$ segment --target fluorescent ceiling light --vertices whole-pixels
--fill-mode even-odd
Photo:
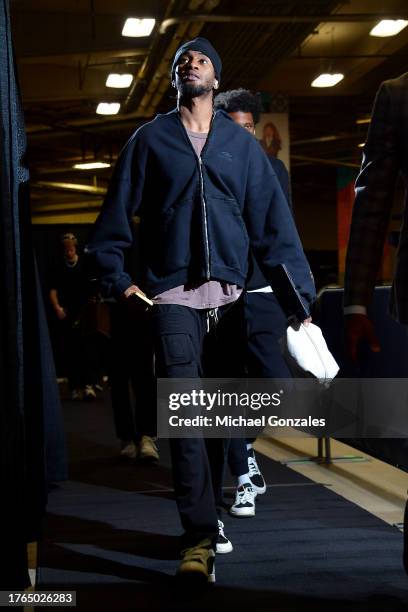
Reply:
[[[340,73],[331,74],[329,73],[325,73],[318,76],[311,84],[312,87],[322,88],[335,86],[337,84],[344,78],[344,75]]]
[[[118,113],[120,108],[120,103],[112,103],[100,102],[97,107],[96,112],[97,114],[108,115],[114,115]]]
[[[408,21],[400,19],[396,20],[381,20],[370,32],[370,36],[381,37],[387,37],[396,35],[404,29],[408,25]]]
[[[145,37],[150,35],[154,27],[155,23],[155,19],[146,19],[128,18],[125,23],[122,30],[122,36],[133,37]]]
[[[112,73],[107,76],[106,85],[107,87],[118,88],[127,88],[131,85],[133,78],[133,74],[120,74]]]
[[[111,164],[110,163],[102,162],[85,162],[87,163],[82,163],[74,164],[73,167],[75,169],[87,170],[94,169],[98,169],[107,168],[111,166]]]

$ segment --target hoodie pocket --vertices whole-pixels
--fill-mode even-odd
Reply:
[[[157,239],[149,245],[151,254],[151,260],[157,273],[161,276],[176,272],[183,268],[188,267],[190,260],[190,236],[193,205],[192,199],[178,202],[160,216],[157,222],[159,226],[153,232]]]
[[[235,199],[226,197],[211,197],[207,202],[210,248],[212,255],[212,263],[237,270],[242,273],[246,273],[248,266],[249,239],[247,231],[238,202]]]

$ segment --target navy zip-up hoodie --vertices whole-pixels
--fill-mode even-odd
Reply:
[[[151,297],[171,288],[188,283],[213,279],[244,287],[248,269],[248,255],[250,246],[267,281],[271,268],[280,263],[285,263],[299,291],[309,305],[315,296],[314,283],[298,234],[277,178],[266,156],[253,136],[239,126],[221,109],[215,113],[210,132],[200,160],[196,155],[176,109],[142,126],[133,134],[118,159],[103,207],[94,227],[86,250],[95,266],[105,295],[119,296],[134,282],[124,271],[124,250],[132,245],[131,218],[136,215],[140,216],[140,263],[135,282]]]

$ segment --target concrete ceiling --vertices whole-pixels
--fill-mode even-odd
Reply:
[[[408,66],[408,28],[395,37],[381,39],[369,36],[369,31],[386,12],[382,0],[249,0],[91,0],[11,0],[13,34],[28,137],[34,213],[36,220],[89,220],[94,218],[112,170],[85,172],[71,169],[75,162],[96,158],[113,161],[133,129],[156,114],[174,107],[174,95],[169,87],[168,74],[171,59],[179,43],[200,34],[212,40],[223,60],[222,88],[248,87],[253,91],[288,96],[290,115],[292,171],[309,164],[318,167],[324,163],[358,164],[360,155],[357,144],[364,140],[367,125],[355,122],[369,114],[375,92],[380,82],[404,72]],[[130,17],[154,17],[158,22],[149,38],[123,38],[121,31],[125,18]],[[324,68],[345,73],[345,79],[333,89],[318,90],[310,87],[311,80]],[[105,85],[107,73],[127,71],[136,77],[129,91],[108,89]],[[100,117],[95,112],[98,101],[119,101],[122,111],[116,117]],[[408,17],[407,0],[387,0],[387,17]],[[299,181],[305,172],[298,172]]]

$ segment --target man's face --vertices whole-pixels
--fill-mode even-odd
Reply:
[[[64,240],[63,243],[63,249],[64,257],[67,261],[71,262],[75,260],[76,256],[76,247],[74,243],[70,240]]]
[[[246,112],[237,111],[235,112],[230,112],[229,115],[234,121],[253,135],[255,135],[255,128],[254,119],[252,113]]]
[[[214,69],[211,60],[205,55],[198,51],[188,51],[181,55],[178,61],[175,72],[175,81],[177,90],[182,96],[193,97],[198,97],[213,90],[214,86],[214,82],[216,79]]]

